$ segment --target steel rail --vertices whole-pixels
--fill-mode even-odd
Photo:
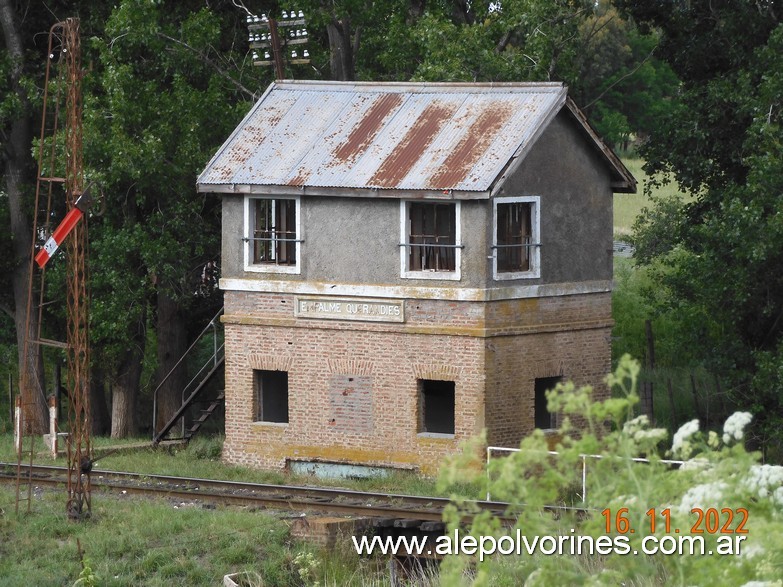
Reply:
[[[281,485],[145,474],[102,470],[93,470],[90,475],[92,487],[135,494],[151,495],[232,505],[256,506],[284,510],[313,511],[359,515],[373,517],[409,518],[425,521],[441,521],[444,509],[451,501],[447,498],[356,491],[344,489]],[[60,485],[66,483],[66,468],[46,465],[33,465],[30,471],[33,483],[41,485]],[[488,510],[505,518],[509,504],[502,502],[474,501],[469,503],[484,511]],[[0,463],[0,482],[14,480],[16,464]]]

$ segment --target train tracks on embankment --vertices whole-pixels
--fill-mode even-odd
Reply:
[[[429,522],[441,522],[444,509],[450,502],[448,498],[414,496],[355,491],[345,489],[265,484],[99,470],[90,472],[91,489],[124,495],[136,495],[215,505],[226,505],[306,513],[313,512],[332,515]],[[23,464],[21,477],[25,485],[30,477],[35,488],[60,487],[67,485],[67,471],[65,467],[39,465],[30,465]],[[500,502],[476,501],[471,503],[480,511],[489,511],[500,517],[505,517],[508,504]],[[17,478],[17,463],[0,463],[0,483],[15,483]]]

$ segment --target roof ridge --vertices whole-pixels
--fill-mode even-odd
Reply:
[[[301,80],[279,80],[273,83],[275,89],[282,89],[291,88],[299,90],[303,90],[309,87],[321,89],[329,87],[348,91],[359,88],[364,88],[377,91],[381,91],[391,88],[405,88],[415,91],[425,89],[442,90],[447,89],[480,90],[492,89],[501,91],[518,89],[525,90],[537,89],[547,91],[560,91],[568,87],[562,82],[534,82],[530,81],[522,82],[411,82],[389,81],[380,82],[362,81]]]

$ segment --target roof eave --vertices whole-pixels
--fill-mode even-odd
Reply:
[[[598,134],[592,127],[584,114],[569,96],[565,104],[568,110],[586,133],[589,137],[594,145],[601,153],[609,164],[615,175],[610,185],[614,193],[636,193],[637,189],[637,182],[635,178],[611,148],[607,145],[603,141]]]
[[[290,196],[316,196],[370,198],[447,200],[488,200],[491,194],[489,190],[479,191],[444,189],[385,189],[372,187],[364,188],[356,188],[305,186],[268,185],[246,184],[207,184],[199,183],[196,190],[200,193],[238,194]]]

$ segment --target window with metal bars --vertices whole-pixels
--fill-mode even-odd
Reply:
[[[252,264],[296,265],[296,244],[297,240],[296,221],[296,201],[292,199],[267,199],[255,198],[253,202]]]
[[[495,205],[494,266],[496,279],[504,279],[522,277],[540,277],[539,258],[540,260],[539,246],[538,197],[521,197],[519,198],[505,198],[496,200]]]
[[[531,214],[532,202],[515,202],[497,205],[497,260],[498,272],[515,272],[526,271],[530,269],[530,247],[532,234],[531,227]]]
[[[408,233],[407,237],[408,263],[408,271],[415,271],[453,272],[456,268],[457,249],[456,212],[456,203],[439,203],[409,202],[408,207]]]

